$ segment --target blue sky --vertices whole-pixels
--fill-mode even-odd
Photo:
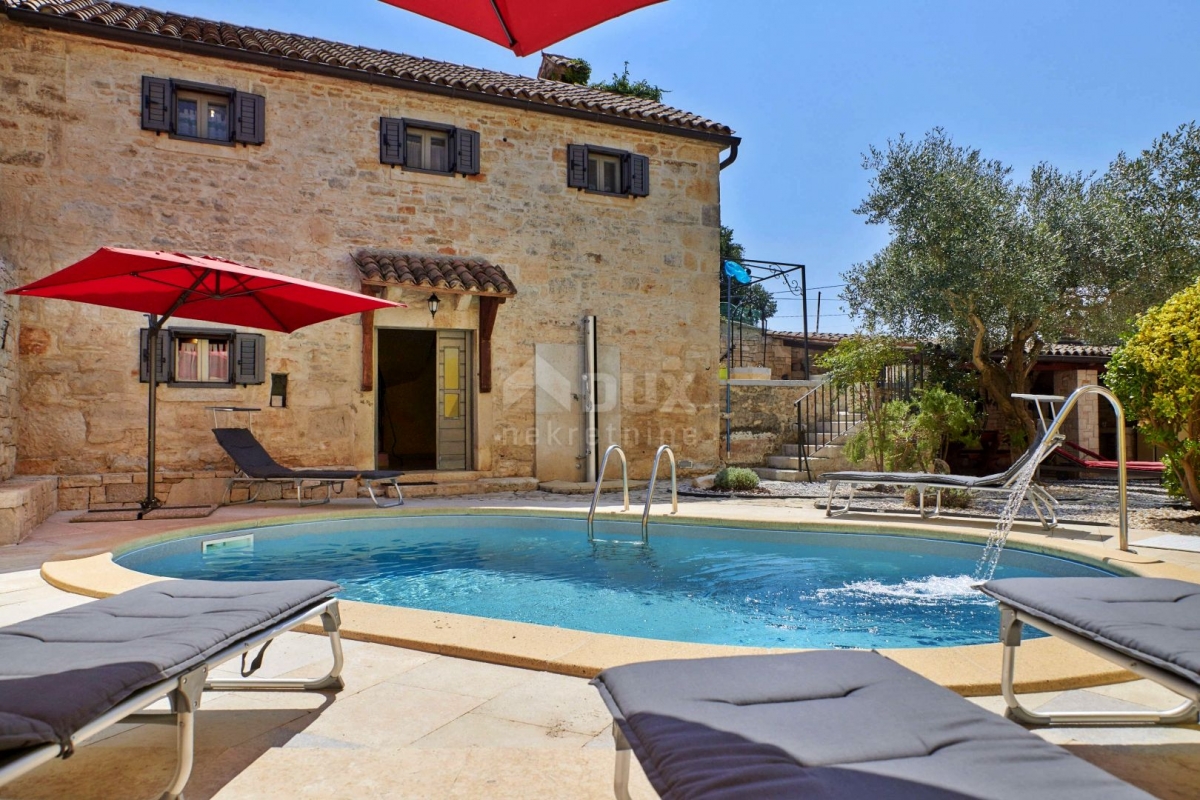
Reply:
[[[804,263],[808,268],[810,330],[815,329],[816,289],[822,288],[820,331],[850,331],[855,325],[836,301],[841,272],[870,257],[887,242],[887,230],[867,225],[853,211],[867,191],[869,175],[860,167],[863,152],[903,133],[917,137],[939,125],[957,139],[1013,166],[1020,177],[1041,160],[1069,170],[1102,171],[1120,150],[1135,154],[1160,134],[1200,117],[1200,80],[1197,76],[1200,3],[1195,0],[1007,0],[998,3],[981,0],[669,0],[589,30],[551,48],[553,52],[590,61],[594,79],[606,78],[630,61],[630,74],[670,90],[665,102],[730,125],[744,139],[737,162],[722,174],[722,214],[750,258]],[[519,74],[536,75],[540,57],[517,58],[496,45],[373,0],[141,0],[154,7],[247,25],[310,35]],[[771,328],[797,330],[801,327],[799,299],[784,294]]]

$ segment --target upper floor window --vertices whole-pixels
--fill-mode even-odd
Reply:
[[[223,141],[230,141],[229,120],[230,112],[228,96],[208,95],[196,92],[177,92],[176,97],[175,133],[180,136]]]
[[[479,157],[480,137],[478,132],[443,124],[409,119],[384,117],[380,121],[380,163],[415,170],[448,174],[456,173],[465,175],[478,174],[480,170]]]
[[[227,329],[169,328],[160,331],[157,347],[158,382],[168,385],[198,387],[231,387],[235,385],[260,384],[265,382],[265,337],[260,334],[243,333]],[[140,381],[148,382],[148,329],[142,329],[140,333]]]
[[[619,156],[596,152],[589,152],[588,157],[587,186],[588,190],[614,194],[621,193],[621,183],[620,179],[621,167],[621,160]]]
[[[568,186],[597,193],[638,197],[649,195],[649,157],[625,151],[589,145],[570,144],[567,149],[568,157]]]
[[[265,141],[265,101],[263,97],[229,88],[147,76],[143,76],[142,117],[142,129],[168,133],[170,137],[228,144],[234,143],[261,144]]]

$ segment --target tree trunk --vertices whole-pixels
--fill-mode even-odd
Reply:
[[[968,315],[975,332],[972,350],[972,363],[980,373],[981,387],[986,398],[996,405],[1002,417],[1005,430],[1011,437],[1022,434],[1027,445],[1036,434],[1036,426],[1024,401],[1013,400],[1011,394],[1028,392],[1030,374],[1040,349],[1040,344],[1029,353],[1025,352],[1025,343],[1036,330],[1036,323],[1012,330],[1004,365],[994,363],[987,347],[987,327],[979,317],[972,313]]]
[[[1200,510],[1200,477],[1195,466],[1189,457],[1178,458],[1180,483],[1187,499],[1194,509]]]

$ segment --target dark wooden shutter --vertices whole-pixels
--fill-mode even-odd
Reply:
[[[265,100],[263,96],[241,92],[235,92],[233,99],[233,104],[235,111],[235,121],[233,135],[233,140],[239,143],[261,145],[265,140]]]
[[[380,118],[380,163],[395,166],[403,166],[404,128],[404,123],[402,119],[386,118]]]
[[[454,131],[456,163],[455,171],[464,175],[471,175],[478,174],[480,170],[480,159],[479,155],[480,141],[480,134],[475,131],[459,128]]]
[[[143,76],[142,83],[142,120],[141,125],[143,129],[161,132],[170,132],[172,128],[171,100],[172,96],[171,81],[167,79]]]
[[[233,370],[233,383],[238,384],[260,384],[265,382],[265,337],[261,334],[249,334],[239,333],[234,335],[233,342],[234,359]]]
[[[573,188],[586,189],[588,184],[588,149],[586,145],[569,144],[567,148],[568,171],[567,180],[567,186]]]
[[[158,383],[167,383],[170,377],[169,368],[171,361],[171,333],[167,330],[159,330],[157,352],[158,370],[157,379]],[[148,362],[148,329],[144,328],[139,330],[139,381],[145,383],[149,381]]]
[[[629,180],[627,184],[629,194],[633,196],[647,196],[649,192],[649,160],[646,156],[635,154],[629,154],[625,160],[629,165]]]

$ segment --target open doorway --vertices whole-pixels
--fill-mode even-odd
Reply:
[[[379,465],[392,469],[415,470],[470,469],[471,411],[469,332],[392,329],[378,329],[377,360],[377,398]]]

